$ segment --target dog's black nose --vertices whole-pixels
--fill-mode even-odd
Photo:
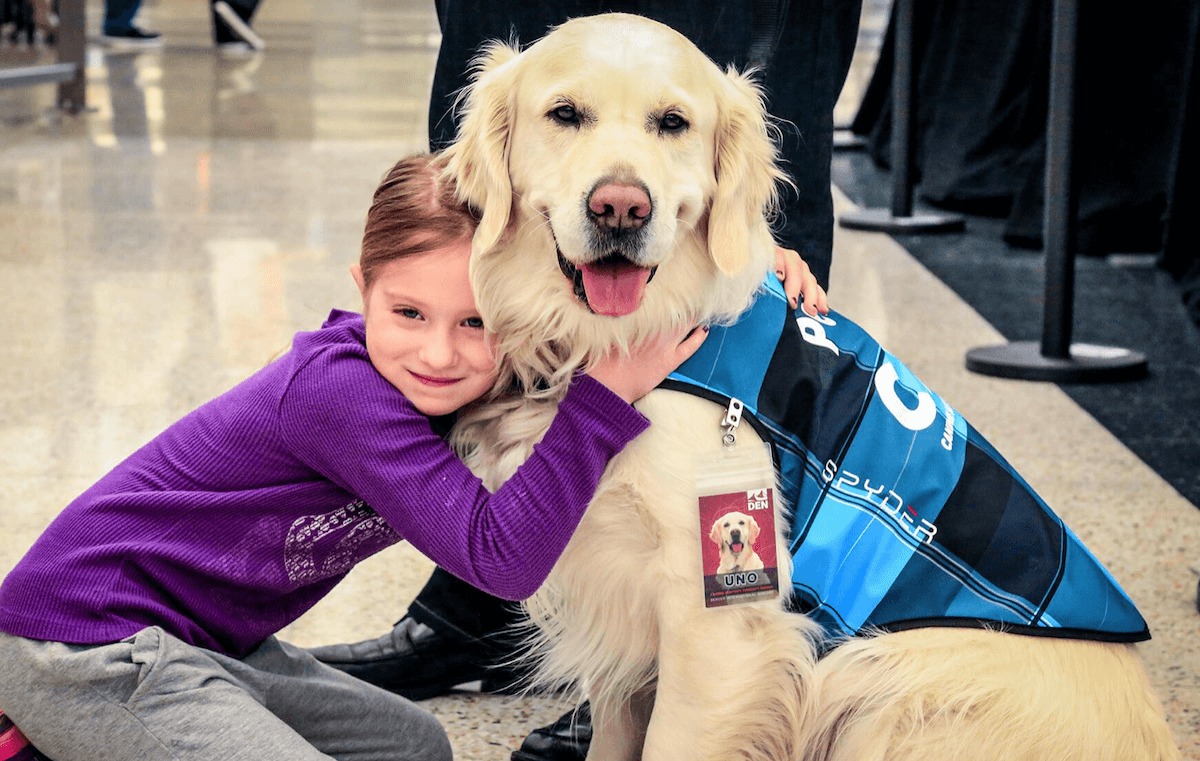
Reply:
[[[601,229],[614,232],[639,229],[650,216],[652,209],[650,197],[644,188],[634,185],[612,182],[598,185],[588,196],[588,210],[592,219]]]
[[[734,542],[739,542],[741,537],[741,533],[739,529],[735,529],[730,532],[731,536],[731,540]]]

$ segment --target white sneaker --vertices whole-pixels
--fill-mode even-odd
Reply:
[[[238,56],[248,56],[258,52],[248,43],[241,40],[234,40],[217,44],[217,50],[221,55]]]
[[[218,0],[213,6],[214,12],[230,27],[231,31],[239,37],[254,50],[259,51],[265,49],[265,42],[233,9],[225,0]]]

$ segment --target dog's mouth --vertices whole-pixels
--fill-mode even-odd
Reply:
[[[596,315],[619,317],[630,314],[640,306],[647,284],[653,279],[658,266],[647,268],[636,265],[619,252],[615,251],[598,260],[577,266],[568,261],[556,247],[559,266],[565,277],[572,282],[574,295]]]
[[[734,542],[730,544],[730,548],[733,553],[738,554],[742,552],[744,548],[744,544],[741,542]]]

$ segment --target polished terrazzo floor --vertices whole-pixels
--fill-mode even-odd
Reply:
[[[0,359],[0,574],[10,568],[62,505],[167,424],[258,368],[286,346],[293,332],[316,326],[332,307],[356,307],[356,294],[346,268],[355,258],[365,210],[378,178],[398,156],[424,148],[426,96],[437,40],[432,2],[357,0],[335,3],[264,1],[255,25],[269,46],[261,56],[221,57],[211,49],[206,3],[195,0],[146,0],[141,21],[166,35],[162,50],[125,54],[90,44],[87,59],[89,110],[75,117],[55,113],[52,85],[0,91],[0,289],[4,298]],[[1195,611],[1196,574],[1200,564],[1200,512],[1058,387],[973,376],[961,367],[966,349],[1004,340],[992,325],[886,236],[838,231],[832,290],[835,307],[854,317],[969,418],[1061,513],[1142,607],[1156,637],[1142,648],[1186,758],[1200,761],[1200,620]],[[328,599],[283,633],[294,642],[310,645],[372,637],[390,627],[430,570],[429,562],[402,544],[361,565]],[[459,759],[506,759],[530,728],[555,718],[566,707],[552,698],[511,699],[465,692],[426,703],[446,722]],[[89,2],[89,30],[97,31],[101,5]],[[0,66],[16,54],[0,48]]]

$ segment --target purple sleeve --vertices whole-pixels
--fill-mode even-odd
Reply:
[[[284,440],[307,466],[367,503],[401,535],[441,567],[484,591],[505,599],[525,599],[541,585],[568,542],[589,503],[608,461],[649,425],[648,420],[601,384],[586,376],[575,378],[544,438],[517,472],[492,495],[401,393],[376,372],[363,353],[336,349],[319,352],[297,373],[281,403],[281,426]]]

